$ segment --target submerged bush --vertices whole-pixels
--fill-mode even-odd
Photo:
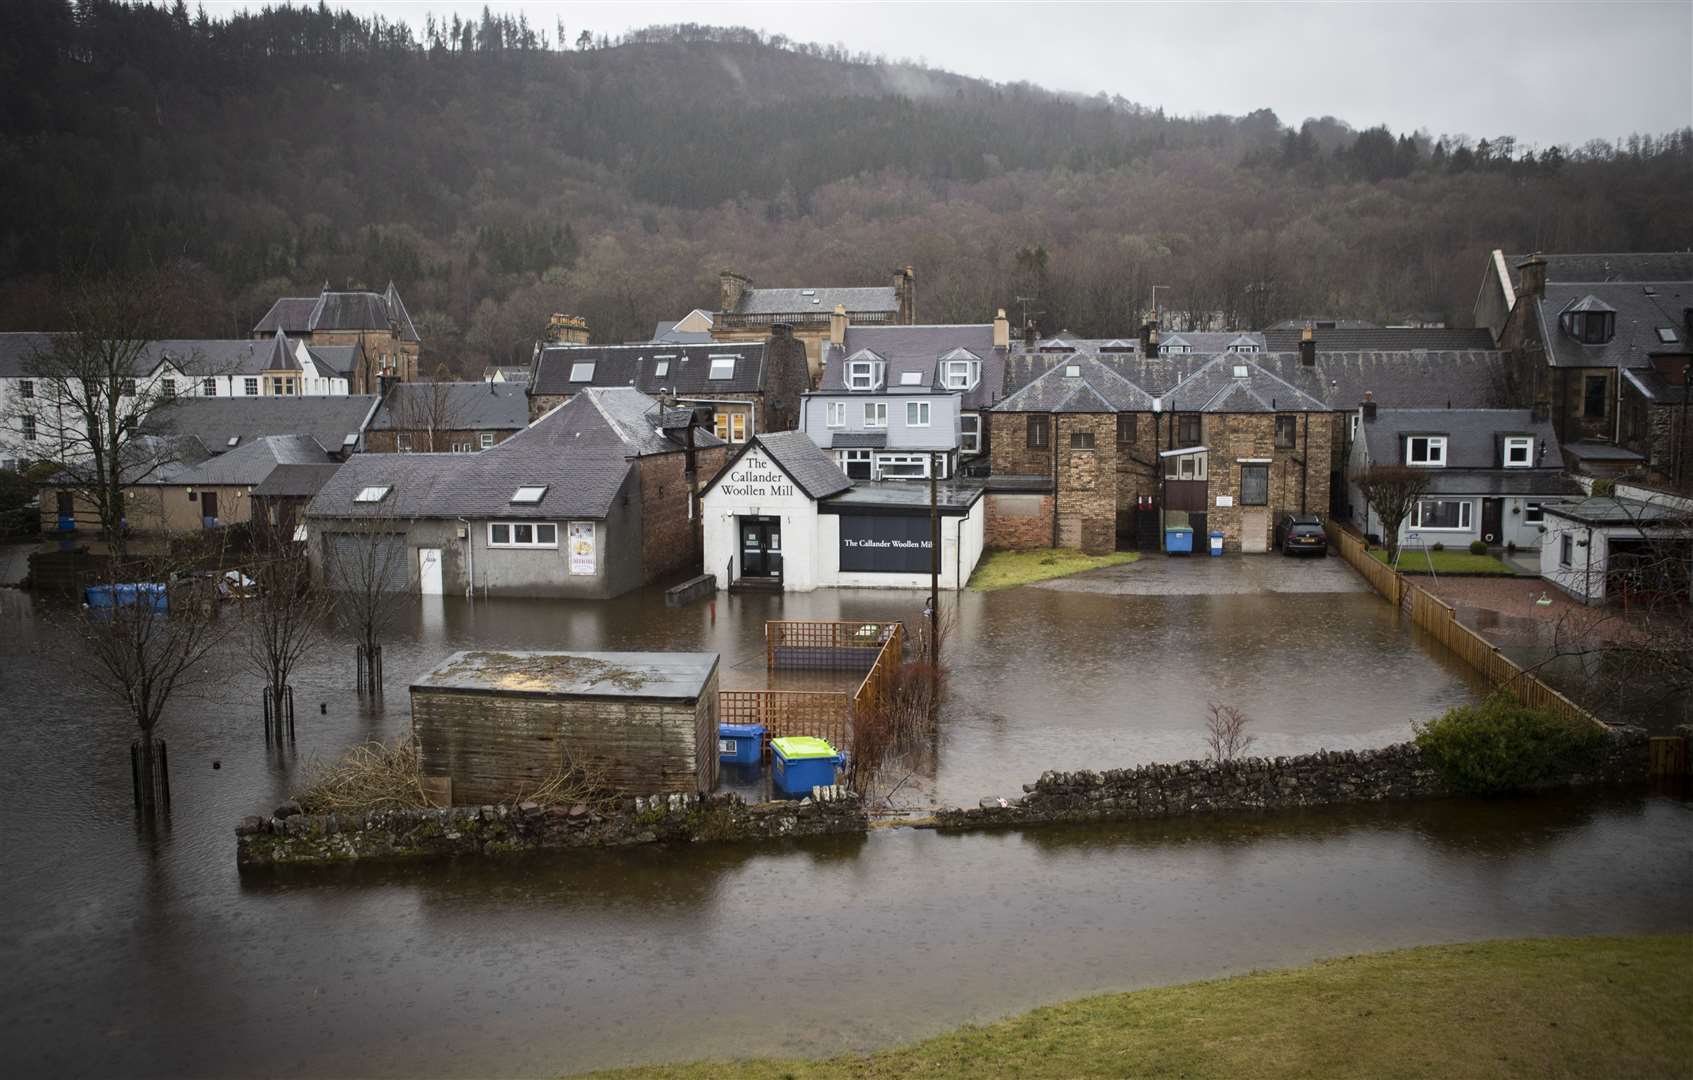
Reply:
[[[1590,723],[1567,719],[1549,711],[1527,706],[1503,691],[1497,691],[1481,704],[1450,709],[1442,717],[1417,727],[1415,741],[1453,787],[1464,792],[1487,795],[1508,793],[1592,768],[1597,761],[1603,738],[1602,730]]]

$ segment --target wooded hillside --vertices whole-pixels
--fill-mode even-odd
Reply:
[[[523,361],[549,310],[586,314],[597,341],[646,337],[657,319],[716,304],[716,271],[730,266],[765,284],[886,284],[893,266],[915,266],[920,320],[981,321],[1029,296],[1045,330],[1128,333],[1156,283],[1168,310],[1223,313],[1237,327],[1318,313],[1392,321],[1419,315],[1466,322],[1487,249],[1620,251],[1693,247],[1693,131],[1531,151],[1510,140],[1352,130],[1327,117],[1291,128],[1271,112],[1182,119],[1120,99],[1076,98],[710,27],[653,28],[607,43],[503,18],[411,28],[318,8],[279,8],[217,21],[187,8],[62,0],[7,0],[0,19],[0,329],[53,329],[56,285],[68,275],[172,263],[194,301],[179,336],[242,336],[276,296],[396,281],[425,340],[427,366]]]

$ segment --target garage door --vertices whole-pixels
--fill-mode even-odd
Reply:
[[[327,584],[332,590],[361,592],[375,587],[388,591],[404,591],[410,588],[412,575],[405,535],[401,533],[324,533],[323,540]]]

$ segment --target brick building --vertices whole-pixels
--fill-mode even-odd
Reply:
[[[383,292],[329,290],[327,282],[317,297],[286,297],[278,299],[252,330],[254,338],[270,339],[279,332],[312,348],[351,349],[344,359],[348,366],[344,371],[352,394],[376,393],[383,377],[405,381],[417,379],[421,339],[392,281]]]
[[[365,433],[365,451],[374,453],[441,452],[469,453],[491,448],[525,428],[529,420],[525,382],[415,382],[391,384]]]
[[[831,326],[840,318],[857,325],[912,325],[916,323],[914,271],[909,265],[894,272],[891,287],[756,288],[750,278],[725,269],[720,275],[719,308],[711,316],[709,332],[713,342],[755,341],[765,338],[776,323],[791,327],[793,336],[803,342],[813,382],[822,374],[822,344],[831,338]]]

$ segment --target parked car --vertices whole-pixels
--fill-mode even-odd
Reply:
[[[1327,554],[1328,539],[1320,517],[1312,514],[1289,514],[1278,520],[1275,536],[1277,546],[1284,554],[1291,555],[1303,553]]]

